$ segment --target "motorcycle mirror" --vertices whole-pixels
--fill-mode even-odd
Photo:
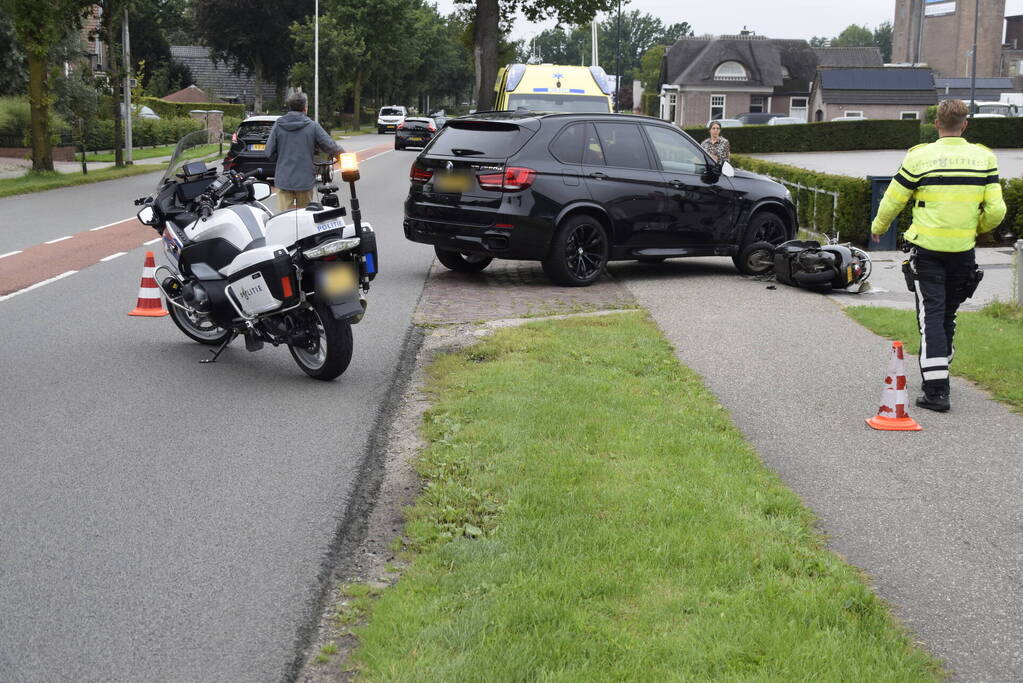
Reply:
[[[257,201],[261,201],[270,197],[272,192],[270,185],[268,183],[260,182],[255,182],[252,186],[253,198]]]
[[[156,224],[156,215],[154,209],[150,206],[145,206],[137,212],[137,217],[140,222],[145,225],[152,226]]]

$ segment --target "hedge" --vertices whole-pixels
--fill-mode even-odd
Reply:
[[[732,161],[737,167],[756,173],[808,187],[838,193],[838,207],[833,220],[833,199],[828,195],[818,194],[815,205],[813,195],[818,193],[789,187],[798,206],[799,227],[812,228],[815,224],[817,231],[833,236],[837,233],[845,241],[850,241],[864,245],[868,241],[871,218],[871,200],[870,183],[867,179],[827,174],[739,155],[732,155]],[[1023,179],[1001,180],[1007,209],[1006,216],[1000,227],[979,238],[979,244],[991,244],[1007,230],[1023,236]],[[899,215],[899,231],[904,232],[912,221],[911,205]]]
[[[974,143],[979,143],[992,148],[1016,148],[1023,147],[1023,117],[1009,117],[1005,118],[979,118],[971,119],[967,127],[965,135],[966,139]]]
[[[148,106],[158,115],[163,118],[187,117],[191,110],[219,110],[223,112],[224,116],[245,117],[245,104],[211,103],[186,103],[170,102],[156,97],[143,97],[139,99],[140,104]]]
[[[727,128],[722,132],[729,141],[733,152],[755,153],[864,150],[908,148],[920,143],[920,122],[913,120],[867,120],[848,122],[826,122],[775,126],[761,125]],[[686,128],[686,132],[699,142],[709,136],[705,128]]]
[[[139,147],[173,144],[189,133],[203,128],[203,122],[185,117],[186,118],[150,119],[137,119],[133,120],[132,141],[134,146]],[[88,151],[100,151],[114,149],[114,125],[112,120],[98,120],[91,123],[88,128],[86,138],[86,146]]]

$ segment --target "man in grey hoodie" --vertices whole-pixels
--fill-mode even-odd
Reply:
[[[267,156],[272,157],[276,153],[277,160],[274,183],[277,189],[279,210],[283,211],[293,208],[303,208],[311,202],[315,180],[314,154],[319,151],[329,154],[332,159],[344,151],[319,124],[313,121],[306,115],[308,99],[305,93],[297,92],[288,99],[288,113],[278,119],[271,130],[266,147]]]

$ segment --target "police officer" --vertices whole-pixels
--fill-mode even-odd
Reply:
[[[962,136],[967,126],[968,108],[962,100],[944,100],[938,107],[936,122],[940,140],[911,148],[885,194],[870,231],[876,243],[908,201],[913,200],[913,222],[904,235],[911,256],[905,266],[907,284],[915,294],[921,340],[920,365],[924,393],[915,402],[920,407],[941,412],[949,411],[949,367],[954,354],[953,338],[957,308],[973,294],[982,276],[976,265],[974,247],[977,234],[990,231],[1000,224],[1006,214],[994,152],[984,146],[967,142]]]

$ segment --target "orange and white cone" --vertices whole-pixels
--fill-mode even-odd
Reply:
[[[159,317],[169,315],[168,311],[163,308],[161,298],[161,292],[155,280],[155,260],[153,251],[148,251],[146,254],[136,308],[127,314],[133,316]]]
[[[903,344],[899,340],[892,343],[891,357],[887,374],[885,378],[880,407],[876,416],[866,420],[867,424],[874,429],[889,431],[919,431],[923,428],[907,414],[906,407],[908,397]]]

